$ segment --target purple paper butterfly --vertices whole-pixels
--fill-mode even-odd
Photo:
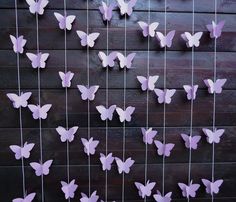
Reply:
[[[70,87],[71,85],[71,81],[74,75],[74,73],[73,73],[70,71],[69,71],[65,73],[60,71],[59,74],[60,77],[62,81],[62,87]]]
[[[104,154],[100,153],[100,162],[102,163],[102,167],[103,171],[107,170],[111,170],[111,165],[113,162],[115,158],[112,156],[112,153],[109,153],[106,157]]]
[[[169,157],[173,148],[174,148],[175,144],[172,143],[164,144],[161,142],[157,140],[154,141],[154,142],[157,148],[157,151],[158,155],[162,156],[163,155],[167,157]]]
[[[188,48],[191,47],[199,47],[200,43],[200,40],[203,34],[203,32],[198,32],[194,34],[193,35],[188,32],[183,32],[185,33],[181,34],[181,37],[186,41],[186,45]]]
[[[181,134],[181,136],[185,143],[186,148],[190,148],[196,150],[198,146],[198,142],[200,141],[201,137],[202,136],[191,136],[193,137],[186,135],[188,134]]]
[[[98,194],[97,196],[97,191],[94,191],[91,195],[90,197],[83,193],[81,193],[82,198],[81,196],[80,201],[81,202],[97,202],[99,198]]]
[[[209,129],[205,128],[202,129],[202,130],[207,137],[207,142],[211,144],[214,143],[219,143],[220,141],[221,136],[222,136],[225,131],[224,129],[220,129],[216,130],[216,129],[213,131]]]
[[[113,9],[117,6],[116,5],[115,3],[110,3],[112,4],[108,5],[104,2],[102,0],[102,4],[100,7],[99,5],[99,9],[103,17],[103,20],[106,21],[110,21],[112,17],[112,13]]]
[[[33,143],[28,144],[26,141],[23,146],[23,147],[16,145],[11,145],[10,148],[15,154],[15,158],[18,160],[22,158],[22,157],[24,158],[28,158],[30,157],[30,153],[33,148],[35,144]]]
[[[44,13],[44,9],[47,5],[50,2],[47,0],[26,0],[26,1],[29,6],[30,13],[34,14],[37,13],[40,15],[42,15]]]
[[[162,195],[159,190],[157,190],[157,194],[154,194],[153,196],[156,202],[171,202],[172,199],[171,198],[172,192],[169,192],[163,196]]]
[[[81,40],[81,46],[85,46],[92,47],[95,45],[95,40],[99,37],[100,33],[95,32],[95,33],[88,34],[82,31],[78,30],[79,31],[76,31],[77,34]]]
[[[114,67],[115,64],[114,61],[115,60],[117,56],[117,52],[116,51],[112,51],[110,54],[106,55],[104,52],[100,51],[99,50],[98,56],[102,62],[102,66],[105,67]]]
[[[184,89],[187,94],[187,99],[190,100],[195,100],[196,98],[196,94],[198,89],[198,85],[192,85],[194,86],[188,85],[184,85],[183,87]]]
[[[170,104],[172,99],[171,99],[174,94],[175,94],[176,90],[174,89],[167,89],[163,90],[159,89],[154,89],[155,94],[158,96],[158,103],[162,104],[163,103]]]
[[[144,37],[147,37],[149,35],[150,37],[154,37],[155,35],[155,31],[159,25],[159,24],[158,22],[154,22],[150,24],[147,23],[142,21],[139,21],[138,23],[142,30],[142,33]]]
[[[160,43],[160,47],[162,48],[167,46],[169,48],[171,47],[173,38],[174,38],[175,32],[175,30],[171,30],[173,31],[168,32],[166,36],[165,36],[160,32],[156,32],[156,37],[159,41]]]
[[[210,79],[205,79],[204,82],[207,87],[208,87],[208,92],[211,94],[215,94],[213,93],[220,94],[222,92],[222,88],[225,83],[226,83],[227,79],[218,79],[214,82]]]
[[[36,119],[46,119],[48,114],[47,113],[50,109],[53,106],[50,104],[46,104],[41,107],[38,105],[29,104],[28,107],[32,113],[33,118]]]
[[[50,170],[48,169],[51,167],[53,160],[49,160],[43,163],[31,162],[30,165],[35,171],[36,176],[47,175],[48,175]]]
[[[78,186],[79,185],[75,184],[75,180],[73,179],[71,182],[67,183],[63,181],[61,181],[61,185],[62,185],[61,189],[65,195],[65,199],[74,198],[75,192],[77,190]]]
[[[32,202],[36,195],[36,193],[31,193],[27,195],[23,198],[17,198],[12,200],[12,202]]]
[[[223,181],[222,179],[214,181],[215,182],[212,182],[206,179],[202,179],[202,181],[206,188],[206,193],[213,195],[214,194],[218,194],[220,186],[222,185]]]
[[[126,14],[130,16],[131,15],[133,11],[133,7],[134,7],[137,1],[138,0],[131,0],[127,2],[124,1],[126,0],[117,0],[118,4],[118,6],[120,9],[120,14],[122,15]]]
[[[132,62],[136,54],[137,53],[132,53],[126,56],[125,56],[122,54],[118,52],[117,54],[118,60],[119,58],[119,62],[120,68],[124,69],[123,68],[125,67],[129,69],[133,68],[132,66]]]
[[[141,83],[141,89],[144,91],[149,90],[153,91],[151,90],[154,90],[155,86],[155,84],[157,81],[159,77],[158,75],[153,75],[155,76],[150,76],[147,78],[143,76],[137,76],[138,81]]]
[[[85,86],[81,85],[77,85],[79,91],[81,92],[81,96],[82,100],[89,100],[91,101],[95,99],[95,94],[99,88],[99,86],[97,85],[92,86],[88,88]]]
[[[120,158],[116,157],[115,160],[118,167],[118,170],[119,174],[123,173],[123,172],[127,174],[130,172],[130,168],[134,163],[136,161],[132,160],[132,159],[131,157],[127,159],[124,161],[123,162]]]
[[[10,35],[10,38],[13,45],[13,49],[15,53],[19,53],[21,54],[23,53],[25,44],[26,44],[27,40],[26,41],[22,35],[17,38],[12,35]]]
[[[61,141],[64,142],[68,141],[71,142],[74,140],[74,135],[77,131],[78,130],[78,126],[74,126],[74,127],[68,129],[68,130],[65,128],[60,126],[56,128],[56,130],[60,136]]]
[[[24,93],[22,92],[19,96],[16,94],[12,93],[8,93],[7,96],[13,103],[13,107],[15,108],[26,107],[28,106],[28,100],[32,94],[33,93],[29,92]]]
[[[192,184],[192,180],[189,184],[190,185],[187,185],[183,183],[178,183],[178,185],[182,191],[183,198],[184,197],[188,198],[191,197],[195,197],[196,195],[196,191],[199,189],[200,185],[198,184]]]
[[[145,128],[141,128],[142,133],[143,137],[143,142],[146,144],[152,144],[155,136],[157,135],[157,131],[156,130],[152,130],[152,128],[150,128],[146,130]]]
[[[72,24],[74,21],[76,17],[75,15],[64,16],[59,13],[55,12],[54,11],[54,15],[56,18],[58,20],[60,29],[65,30],[63,29],[71,30],[72,28]]]
[[[116,108],[116,105],[112,105],[108,108],[107,108],[102,105],[98,105],[100,106],[96,106],[96,108],[100,114],[100,116],[101,120],[106,121],[104,120],[108,120],[107,119],[111,121],[113,118],[113,114]]]
[[[224,27],[225,21],[221,21],[217,24],[216,22],[212,21],[212,24],[210,24],[206,25],[207,28],[210,33],[210,37],[213,38],[219,38],[221,35],[223,27]]]
[[[49,55],[48,53],[41,53],[41,52],[37,54],[30,53],[26,53],[27,57],[30,59],[32,67],[35,68],[45,68],[46,66],[46,60],[48,59]]]
[[[116,112],[117,112],[119,116],[120,122],[124,122],[125,121],[130,122],[131,120],[131,116],[134,112],[135,111],[135,107],[130,106],[128,107],[124,110],[123,109],[118,107],[116,108]]]
[[[84,151],[88,156],[90,155],[94,155],[96,150],[95,150],[99,143],[99,141],[97,140],[93,140],[93,137],[92,137],[88,140],[84,138],[81,138],[81,140],[84,146]]]
[[[143,183],[135,182],[135,185],[138,190],[138,193],[140,197],[145,198],[147,195],[148,197],[151,196],[152,192],[152,190],[156,184],[155,182],[149,182],[149,179],[146,184],[146,185],[141,184]]]

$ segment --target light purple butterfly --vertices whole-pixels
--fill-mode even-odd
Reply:
[[[116,108],[116,105],[112,105],[108,108],[107,108],[102,105],[98,105],[100,106],[96,106],[96,108],[100,114],[100,116],[101,120],[105,121],[106,120],[110,120],[110,122],[113,118],[113,114]]]
[[[102,0],[102,4],[103,5],[99,6],[99,9],[103,17],[103,20],[106,21],[110,21],[112,17],[112,13],[113,9],[117,6],[116,5],[115,3],[110,3],[112,4],[108,5],[103,1]]]
[[[46,60],[48,59],[49,55],[48,53],[41,53],[41,52],[37,54],[30,53],[26,53],[27,57],[30,59],[32,67],[35,68],[45,68],[46,66]]]
[[[71,81],[74,75],[74,73],[73,73],[70,71],[69,71],[65,73],[60,71],[59,74],[60,77],[62,81],[62,87],[70,87],[71,85]]]
[[[135,182],[135,185],[138,190],[138,193],[140,197],[145,198],[147,195],[147,197],[151,196],[152,192],[152,190],[156,184],[155,182],[149,182],[149,179],[146,184],[146,185],[141,184],[143,183]]]
[[[212,182],[206,179],[202,179],[202,181],[206,188],[206,193],[213,195],[214,194],[218,194],[220,186],[222,185],[223,181],[222,179],[214,181],[215,182]]]
[[[84,151],[88,156],[90,155],[94,155],[96,151],[97,150],[95,150],[99,143],[99,141],[97,140],[93,140],[93,137],[92,137],[88,140],[84,138],[81,138],[81,140],[84,146]]]
[[[223,27],[224,27],[225,21],[221,21],[217,24],[216,22],[212,21],[212,24],[210,24],[206,25],[207,28],[210,33],[210,37],[213,38],[219,38],[221,36]]]
[[[75,180],[74,179],[69,183],[62,181],[61,180],[61,185],[62,185],[61,189],[65,195],[65,199],[74,198],[75,192],[77,190],[78,186],[79,185],[75,184]]]
[[[172,97],[175,94],[176,90],[174,89],[167,89],[163,90],[159,89],[154,89],[155,94],[158,96],[158,101],[160,104],[164,103],[169,104],[171,103]]]
[[[196,195],[196,191],[199,189],[200,185],[198,184],[194,184],[193,185],[192,180],[189,185],[187,185],[183,183],[178,183],[178,185],[182,191],[183,198],[184,197],[188,198],[191,197],[195,197]]]
[[[115,160],[118,167],[118,170],[119,174],[123,173],[123,172],[127,174],[130,172],[130,169],[132,165],[133,165],[135,161],[130,157],[124,161],[123,162],[120,158],[116,157],[115,156]]]
[[[30,13],[34,14],[37,13],[40,15],[42,15],[44,13],[44,9],[47,5],[50,2],[47,0],[26,0],[26,1],[29,6]]]
[[[124,69],[123,68],[125,67],[129,69],[133,68],[132,66],[132,62],[136,54],[137,53],[132,53],[127,56],[124,56],[121,52],[120,54],[118,51],[117,56],[119,60],[119,64],[120,68]]]
[[[26,141],[23,146],[23,147],[16,145],[11,145],[10,148],[15,154],[15,158],[18,160],[22,158],[22,157],[24,158],[28,158],[30,157],[30,153],[33,148],[35,144],[33,143],[28,144]]]
[[[169,48],[172,46],[172,41],[174,37],[175,33],[175,30],[171,30],[173,31],[168,32],[166,36],[160,32],[156,32],[156,37],[160,43],[160,47],[162,48],[166,46]]]
[[[155,31],[159,25],[159,24],[158,22],[154,22],[150,24],[147,23],[142,21],[139,21],[138,23],[142,30],[142,33],[144,37],[151,36],[149,37],[154,37],[155,35]]]
[[[144,91],[149,90],[153,91],[151,90],[154,90],[155,86],[155,84],[157,81],[159,77],[158,75],[153,75],[155,76],[150,76],[147,78],[143,76],[137,76],[138,81],[141,83],[141,89]]]
[[[56,130],[60,136],[61,142],[65,142],[67,141],[72,142],[74,140],[74,136],[78,129],[78,126],[74,126],[74,127],[68,129],[68,130],[65,128],[60,126],[56,128]]]
[[[81,96],[82,100],[89,100],[91,101],[95,99],[95,94],[99,88],[99,86],[97,85],[92,86],[88,88],[85,86],[81,85],[77,85],[78,88],[81,93]]]
[[[157,190],[157,194],[154,194],[153,196],[156,202],[171,202],[172,199],[171,198],[172,192],[169,192],[163,196],[162,195],[159,190]]]
[[[181,136],[185,143],[186,148],[191,149],[189,148],[196,150],[198,146],[198,142],[200,141],[201,137],[202,136],[192,136],[192,137],[186,134],[183,134],[182,132]]]
[[[116,51],[112,51],[110,54],[106,55],[104,52],[100,51],[99,50],[98,56],[99,58],[102,62],[102,66],[105,67],[114,67],[115,64],[114,61],[115,60],[117,56],[117,52]]]
[[[24,50],[24,47],[27,41],[27,40],[24,39],[23,35],[22,35],[17,38],[15,36],[11,35],[10,34],[10,38],[13,45],[13,49],[15,53],[19,53],[22,54]]]
[[[97,196],[97,191],[94,191],[91,195],[90,197],[83,193],[81,193],[82,198],[81,196],[80,201],[81,202],[97,202],[99,198],[98,194]]]
[[[20,95],[19,97],[17,94],[12,93],[8,93],[7,96],[13,103],[13,107],[15,108],[26,107],[28,106],[28,100],[32,94],[33,93],[29,92],[23,93],[23,91]]]
[[[12,200],[12,202],[32,202],[36,195],[36,193],[31,193],[27,195],[23,198],[17,198]]]
[[[103,171],[107,170],[111,170],[111,165],[113,162],[115,158],[112,156],[114,154],[110,153],[106,156],[104,154],[100,153],[100,162],[102,163],[102,167]]]
[[[52,104],[46,104],[41,107],[38,105],[29,104],[28,107],[32,113],[33,118],[36,119],[46,119],[48,114],[46,113],[49,111],[52,106]]]
[[[183,32],[185,33],[181,34],[181,37],[186,41],[186,45],[188,48],[191,47],[196,46],[194,47],[199,47],[200,43],[200,40],[203,34],[203,32],[198,32],[194,34],[193,35],[188,32]]]
[[[50,170],[48,169],[51,167],[53,160],[49,160],[43,163],[31,162],[30,165],[35,171],[36,176],[47,175],[48,175]]]
[[[208,87],[208,92],[211,94],[215,94],[213,93],[219,94],[221,93],[223,89],[222,89],[227,80],[228,79],[217,79],[215,82],[210,79],[205,79],[204,82],[207,87]]]
[[[150,128],[146,130],[145,128],[141,128],[142,133],[143,137],[143,142],[146,144],[152,144],[155,136],[157,135],[157,131],[156,130],[152,130],[152,128]]]
[[[157,148],[157,151],[158,155],[162,156],[163,155],[167,157],[169,157],[173,148],[174,148],[175,144],[172,143],[164,144],[161,142],[157,140],[154,141],[154,142]]]
[[[116,108],[116,112],[117,112],[119,116],[120,122],[128,121],[129,123],[131,120],[131,116],[134,112],[135,111],[135,107],[130,106],[128,107],[124,110],[123,109],[118,107]]]
[[[93,47],[95,44],[95,40],[99,37],[100,33],[95,32],[90,34],[88,34],[82,31],[78,30],[79,31],[76,31],[77,34],[81,40],[81,46],[86,46]]]
[[[64,16],[59,13],[55,12],[54,11],[54,15],[56,18],[58,20],[60,29],[65,30],[63,29],[71,30],[72,28],[72,24],[74,21],[76,17],[75,15]]]
[[[220,141],[221,136],[223,135],[225,131],[224,129],[220,129],[216,130],[216,129],[213,131],[209,129],[205,128],[202,129],[202,130],[207,137],[207,142],[211,144],[214,143],[219,143]]]
[[[187,94],[187,99],[190,100],[195,100],[196,98],[196,94],[198,89],[198,85],[192,85],[194,86],[188,85],[184,85],[183,87],[184,89]]]
[[[129,16],[131,15],[133,11],[133,7],[134,7],[137,1],[138,0],[131,0],[127,2],[124,0],[117,0],[118,4],[118,6],[120,9],[120,14],[122,15],[127,14]]]

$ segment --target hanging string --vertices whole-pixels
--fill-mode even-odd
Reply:
[[[19,95],[21,94],[21,90],[20,73],[19,55],[19,54],[18,50],[16,54],[17,62],[17,71],[18,89],[18,93]],[[21,159],[21,163],[22,177],[22,186],[23,196],[27,195],[26,194],[25,185],[25,176],[24,163],[24,159],[22,155]],[[19,110],[19,117],[20,135],[21,147],[23,147],[23,134],[22,117],[22,110],[20,105]],[[15,0],[15,14],[16,32],[16,38],[18,38],[19,37],[18,18],[17,1],[18,0]]]

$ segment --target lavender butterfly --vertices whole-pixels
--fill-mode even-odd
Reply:
[[[26,141],[22,147],[17,145],[11,145],[10,148],[15,154],[16,161],[17,160],[18,160],[22,158],[28,158],[30,157],[30,153],[33,148],[35,144],[33,143],[28,144]]]
[[[191,47],[199,47],[200,43],[200,40],[203,34],[203,32],[198,32],[192,35],[188,32],[183,32],[185,33],[181,34],[181,37],[186,41],[186,45],[188,48]]]
[[[92,136],[89,140],[85,139],[86,138],[81,138],[81,140],[84,146],[84,151],[88,156],[90,155],[94,155],[96,150],[95,150],[99,143],[99,141],[95,140],[94,141]]]
[[[131,116],[134,112],[135,111],[135,107],[130,106],[128,107],[124,110],[123,109],[118,107],[116,108],[116,112],[117,112],[119,116],[120,122],[128,121],[129,123],[131,120]]]
[[[219,143],[220,141],[221,136],[224,134],[225,130],[223,129],[218,129],[218,130],[216,129],[213,131],[209,129],[205,128],[202,129],[202,130],[207,137],[207,142],[211,144],[214,143]]]
[[[90,197],[83,193],[81,193],[82,198],[81,196],[80,201],[81,202],[97,202],[99,198],[98,194],[97,196],[97,191],[94,191],[91,195]]]
[[[59,23],[59,28],[63,30],[68,29],[66,30],[71,30],[72,28],[72,24],[74,21],[76,17],[75,15],[64,16],[59,13],[55,12],[54,11],[54,15]]]
[[[61,142],[65,142],[67,141],[72,142],[74,140],[74,136],[78,129],[78,126],[74,126],[74,127],[68,129],[68,130],[65,128],[60,126],[56,128],[56,130],[60,136]]]
[[[183,87],[184,89],[187,94],[187,99],[190,100],[195,100],[196,98],[196,94],[198,89],[198,85],[192,85],[194,86],[188,85],[184,85]]]
[[[41,163],[34,162],[30,163],[30,165],[35,171],[36,176],[48,175],[50,170],[48,169],[51,167],[53,160],[49,160],[43,163],[39,162]]]
[[[134,7],[137,1],[138,0],[131,0],[127,2],[124,1],[126,0],[117,0],[118,4],[118,6],[120,9],[120,14],[122,15],[127,14],[129,16],[131,15],[133,11],[133,7]]]
[[[95,32],[95,33],[88,34],[82,31],[78,30],[79,31],[76,31],[77,34],[81,40],[81,46],[85,46],[92,47],[95,45],[95,40],[99,37],[100,33]]]
[[[97,106],[96,107],[97,111],[101,114],[100,115],[101,120],[105,121],[106,120],[110,120],[110,122],[113,118],[113,114],[116,108],[116,105],[111,105],[110,107],[106,108],[105,106],[101,105]]]
[[[71,81],[74,75],[74,73],[73,73],[70,71],[69,71],[65,73],[60,71],[59,74],[60,77],[62,81],[62,87],[71,87]]]
[[[151,196],[152,192],[152,190],[156,184],[155,182],[149,182],[149,179],[145,185],[141,184],[143,183],[135,182],[135,185],[138,190],[139,196],[143,198]]]
[[[120,158],[116,157],[115,156],[115,160],[118,167],[118,170],[119,174],[123,173],[123,172],[127,174],[130,172],[130,169],[132,165],[133,165],[135,161],[134,160],[133,161],[131,157],[127,159],[124,161],[123,162]]]
[[[192,149],[196,150],[198,146],[198,142],[200,141],[201,137],[202,136],[192,136],[192,137],[186,134],[183,134],[182,132],[181,136],[185,143],[185,147],[189,149],[191,148]]]
[[[183,183],[178,183],[178,185],[182,191],[183,198],[184,197],[188,198],[191,197],[195,197],[196,195],[196,191],[199,189],[200,185],[198,184],[193,184],[192,181],[188,184],[190,185],[187,185]]]
[[[48,114],[47,113],[50,109],[52,105],[50,104],[46,104],[41,107],[39,105],[35,105],[32,104],[28,105],[28,107],[32,113],[33,118],[36,119],[46,119]]]
[[[173,31],[168,32],[166,36],[160,32],[156,32],[156,37],[160,43],[160,47],[162,48],[167,46],[169,49],[172,45],[172,41],[174,37],[175,33],[175,30],[171,30]]]
[[[202,181],[206,188],[206,193],[213,195],[213,194],[217,194],[219,193],[219,189],[223,182],[223,181],[222,179],[214,181],[215,182],[212,182],[206,179],[202,179]]]
[[[154,142],[157,148],[157,151],[158,155],[162,156],[163,155],[167,157],[169,157],[173,148],[174,148],[175,144],[172,143],[164,144],[161,142],[157,140],[154,141]]]
[[[165,195],[163,197],[159,190],[157,190],[157,194],[154,194],[153,196],[156,202],[171,202],[172,199],[171,198],[172,192],[169,192]]]
[[[100,153],[100,162],[102,163],[102,167],[103,171],[107,170],[111,170],[111,165],[113,162],[115,158],[112,156],[112,153],[107,154],[107,156],[103,155],[105,154]]]
[[[204,82],[207,87],[208,87],[208,92],[211,94],[215,94],[213,93],[219,94],[221,93],[223,89],[222,89],[227,80],[228,79],[218,79],[214,82],[210,79],[205,79]]]
[[[150,128],[146,130],[145,128],[141,128],[142,133],[143,137],[143,142],[146,144],[152,144],[155,136],[157,135],[157,131],[156,130],[152,130],[152,128]]]
[[[31,92],[25,92],[27,93],[20,92],[22,93],[18,96],[17,94],[12,93],[8,93],[7,96],[13,103],[13,107],[15,108],[26,107],[28,106],[28,100],[32,94]]]
[[[95,99],[95,94],[99,88],[99,86],[97,85],[92,86],[87,88],[86,86],[81,85],[77,85],[78,88],[81,93],[81,96],[82,100],[89,100],[91,101]]]
[[[36,195],[36,193],[31,193],[27,195],[23,198],[17,198],[12,200],[12,202],[32,202]]]
[[[42,15],[44,13],[44,9],[47,5],[50,2],[47,0],[26,0],[26,1],[29,6],[30,13],[34,14],[36,13],[40,15]]]
[[[115,3],[110,3],[112,4],[108,5],[103,1],[102,0],[102,4],[103,5],[99,6],[99,9],[103,17],[103,20],[106,21],[110,21],[112,17],[112,13],[113,9],[117,6],[116,5]]]
[[[150,24],[147,23],[142,21],[139,21],[138,23],[142,30],[142,33],[144,37],[151,36],[149,37],[154,37],[155,35],[155,31],[159,25],[159,24],[158,22],[154,22]]]
[[[78,186],[79,185],[75,184],[75,180],[73,179],[72,181],[68,183],[63,181],[61,181],[61,185],[62,185],[61,189],[65,195],[65,199],[74,198],[75,192],[77,190]]]
[[[46,60],[48,59],[49,55],[48,53],[43,53],[39,52],[38,54],[28,53],[26,53],[27,57],[30,59],[32,67],[35,68],[45,68],[46,66]]]
[[[119,62],[120,68],[124,69],[123,68],[125,67],[129,69],[133,68],[132,65],[133,60],[136,54],[137,53],[132,53],[127,56],[125,56],[122,54],[118,52],[117,54],[118,60],[119,58]]]
[[[163,90],[159,89],[154,89],[155,94],[158,96],[158,101],[160,104],[164,103],[169,104],[171,103],[172,97],[175,94],[176,90],[174,89],[167,89]]]
[[[10,35],[10,38],[13,45],[13,49],[15,53],[19,53],[22,54],[24,50],[24,47],[27,41],[27,39],[26,41],[22,35],[18,37],[17,38],[12,35]]]
[[[212,24],[210,24],[206,25],[207,28],[210,33],[210,37],[213,38],[219,38],[221,36],[223,27],[224,27],[225,21],[221,21],[217,24],[216,22],[212,21]]]
[[[99,50],[98,56],[99,58],[102,62],[102,66],[105,67],[114,67],[115,64],[114,61],[115,60],[117,56],[117,52],[116,51],[112,51],[110,54],[106,55],[104,52],[100,51]]]
[[[141,89],[144,91],[149,90],[153,91],[151,90],[154,90],[155,86],[155,84],[157,81],[159,77],[158,75],[153,75],[155,76],[150,76],[147,78],[143,76],[137,76],[138,81],[141,83]]]

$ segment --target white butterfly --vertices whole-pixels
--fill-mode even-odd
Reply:
[[[82,31],[78,31],[80,30],[76,31],[77,34],[81,40],[81,46],[86,46],[93,47],[95,44],[95,40],[99,37],[100,33],[95,32],[95,33],[88,34]]]
[[[71,30],[72,28],[72,24],[74,21],[76,17],[75,15],[64,16],[59,13],[55,12],[54,11],[54,15],[56,18],[58,20],[60,29],[65,30],[63,29]]]
[[[100,106],[96,106],[96,108],[100,114],[101,120],[104,120],[102,121],[109,119],[111,121],[113,117],[113,114],[116,108],[116,105],[111,105],[111,106],[107,108],[102,105],[98,105]]]
[[[133,7],[134,7],[137,1],[138,0],[131,0],[128,2],[123,1],[125,0],[117,0],[119,8],[120,8],[120,11],[121,15],[128,14],[129,16],[131,15],[133,11]]]
[[[43,163],[39,163],[35,162],[30,163],[30,165],[35,171],[36,176],[47,175],[48,175],[50,170],[49,169],[53,161],[54,160],[49,160]]]
[[[37,54],[30,53],[26,53],[27,57],[31,60],[32,67],[35,68],[45,68],[46,64],[46,60],[48,59],[49,55],[48,53],[41,53],[41,52]]]
[[[160,32],[156,32],[157,39],[158,39],[160,43],[160,47],[162,48],[166,46],[169,48],[171,47],[173,38],[174,38],[175,32],[175,30],[171,30],[173,31],[168,32],[166,36],[165,36]]]
[[[99,88],[99,86],[97,85],[92,86],[88,88],[85,86],[81,85],[77,85],[78,88],[81,93],[81,96],[82,100],[89,100],[91,101],[95,99],[95,94]]]
[[[62,81],[62,87],[70,87],[71,85],[71,81],[74,75],[74,73],[73,73],[70,71],[69,71],[65,73],[60,71],[59,74],[60,77]]]
[[[60,136],[61,141],[64,142],[68,141],[71,142],[74,140],[74,135],[77,131],[78,130],[78,126],[74,126],[74,127],[68,129],[68,130],[65,128],[61,126],[60,126],[56,128],[56,130]]]
[[[33,114],[32,114],[34,119],[46,119],[48,114],[47,113],[50,109],[52,105],[50,104],[43,105],[41,108],[39,105],[35,105],[31,104],[29,105],[28,106],[28,107]]]
[[[115,60],[117,56],[117,52],[116,51],[112,51],[110,54],[106,55],[104,52],[100,51],[99,50],[98,56],[99,58],[102,62],[102,66],[105,67],[109,67],[107,66],[112,67],[114,67],[115,64],[114,61]]]
[[[27,4],[30,6],[29,9],[32,14],[39,13],[37,14],[42,15],[44,13],[44,9],[47,5],[50,2],[47,0],[26,0]]]
[[[158,22],[154,22],[150,24],[147,23],[142,21],[139,21],[138,23],[142,30],[143,36],[146,37],[149,35],[149,36],[154,37],[155,35],[155,31],[159,25],[159,24]]]
[[[130,66],[132,66],[132,62],[136,54],[137,53],[132,53],[127,56],[122,55],[124,54],[118,53],[117,54],[117,58],[118,56],[120,68],[124,68],[125,67],[129,69],[133,67]]]
[[[176,90],[174,89],[167,89],[163,90],[159,89],[154,89],[155,94],[158,96],[158,101],[160,104],[164,103],[169,104],[171,103],[172,97],[175,94]]]
[[[22,54],[24,50],[24,47],[27,41],[27,40],[24,39],[22,35],[17,38],[12,35],[10,35],[10,38],[13,45],[13,49],[15,53],[19,53]]]
[[[14,108],[27,107],[28,103],[28,100],[32,94],[33,93],[29,92],[23,93],[23,91],[20,95],[19,97],[17,94],[12,93],[8,93],[7,96],[13,103],[13,106]]]
[[[131,120],[131,116],[135,110],[135,107],[130,106],[128,107],[124,110],[123,109],[118,107],[116,108],[116,112],[117,112],[119,116],[120,122],[128,121],[129,123]]]
[[[155,84],[157,81],[159,77],[158,75],[153,75],[155,76],[150,76],[147,78],[143,76],[137,76],[138,81],[141,83],[141,89],[144,91],[149,90],[153,91],[151,90],[154,90],[155,86]]]
[[[200,44],[200,40],[203,34],[203,32],[198,32],[192,35],[188,32],[184,32],[185,33],[181,34],[181,37],[186,41],[186,45],[188,48],[191,47],[196,46],[194,47],[199,47]]]
[[[31,193],[25,196],[23,197],[25,198],[17,198],[12,200],[12,202],[32,202],[36,195],[36,193]]]
[[[219,94],[221,93],[223,89],[222,88],[226,82],[228,80],[226,79],[218,79],[214,82],[210,79],[205,79],[204,82],[207,87],[208,87],[208,91],[210,94],[217,93],[215,94]]]
[[[221,139],[220,139],[222,135],[223,135],[225,131],[224,129],[220,129],[216,130],[216,129],[212,131],[212,130],[205,128],[202,129],[202,130],[207,137],[207,142],[211,144],[214,143],[219,143]]]
[[[22,157],[25,158],[29,158],[30,156],[30,152],[33,148],[35,144],[33,143],[28,144],[26,141],[23,146],[23,147],[16,145],[11,145],[10,148],[15,154],[15,158],[18,160],[22,158]]]

